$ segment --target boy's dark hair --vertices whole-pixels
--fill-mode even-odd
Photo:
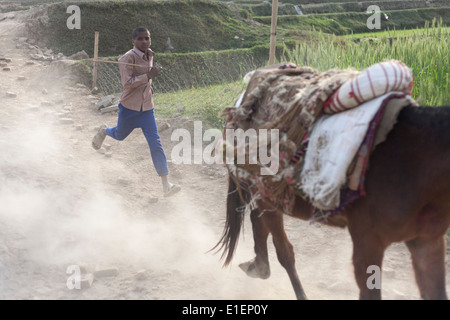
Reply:
[[[132,33],[132,38],[133,40],[137,38],[136,37],[140,34],[139,33],[143,32],[147,32],[151,33],[150,32],[147,28],[141,27],[137,27],[139,28],[134,29]]]

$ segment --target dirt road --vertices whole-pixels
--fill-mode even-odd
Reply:
[[[159,178],[154,170],[144,136],[136,129],[123,143],[106,138],[112,155],[107,156],[92,149],[91,140],[98,126],[104,123],[114,125],[118,115],[100,113],[93,103],[99,99],[86,88],[73,82],[70,74],[58,73],[52,63],[35,61],[31,65],[29,48],[19,39],[27,36],[23,25],[27,12],[18,12],[0,22],[0,57],[12,59],[0,61],[9,71],[0,70],[0,245],[0,299],[295,299],[287,275],[276,259],[272,244],[269,248],[273,274],[268,280],[250,279],[237,267],[238,263],[254,258],[251,228],[248,217],[244,234],[231,267],[223,270],[218,256],[207,252],[218,240],[223,228],[227,183],[223,166],[189,165],[170,165],[172,180],[182,186],[182,192],[170,198],[163,198]],[[351,263],[351,242],[347,231],[296,220],[286,216],[286,228],[297,254],[297,268],[308,296],[312,299],[356,299],[358,295]],[[387,299],[419,299],[409,260],[409,254],[402,243],[388,248],[384,263],[383,297]],[[96,278],[88,288],[70,290],[67,285],[69,266],[80,266],[84,274],[107,269],[115,270],[115,275]],[[190,119],[168,119],[172,127],[160,133],[168,159],[175,142],[171,141],[171,131],[178,127],[190,127]]]

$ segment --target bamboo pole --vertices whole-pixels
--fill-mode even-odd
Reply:
[[[98,48],[99,36],[99,32],[97,31],[95,32],[94,51],[94,61],[97,61],[98,59]],[[94,89],[97,85],[97,62],[94,62],[93,73],[93,87]]]
[[[269,61],[269,65],[273,65],[275,57],[276,39],[277,18],[278,10],[278,0],[272,0],[272,8],[271,27],[270,40]]]

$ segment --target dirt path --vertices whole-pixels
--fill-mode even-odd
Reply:
[[[11,71],[0,71],[0,204],[0,299],[293,299],[294,295],[285,272],[277,262],[272,244],[269,248],[273,275],[267,280],[250,279],[237,267],[238,263],[253,258],[253,245],[249,218],[232,267],[223,270],[218,256],[207,252],[219,239],[223,227],[227,184],[224,167],[200,165],[170,165],[173,181],[182,185],[182,191],[171,199],[162,197],[160,182],[152,164],[147,144],[141,132],[136,130],[123,143],[107,139],[112,155],[108,157],[91,149],[91,140],[99,124],[115,124],[117,114],[100,114],[93,104],[99,98],[91,95],[88,89],[73,83],[69,74],[58,74],[50,63],[36,62],[28,64],[30,54],[17,38],[27,36],[22,25],[27,12],[20,12],[0,22],[0,57],[12,58],[7,64]],[[286,218],[286,229],[297,253],[297,268],[308,296],[312,299],[356,299],[358,295],[351,263],[351,242],[347,231]],[[385,260],[386,268],[383,296],[388,299],[417,299],[418,295],[409,261],[409,255],[401,243],[389,248]],[[87,273],[100,269],[117,268],[117,276],[97,277],[88,289],[69,290],[66,283],[70,275],[65,272],[70,265],[78,265]],[[162,142],[168,156],[174,144],[170,139],[172,130],[183,124],[180,119],[172,119],[170,129],[161,132]],[[15,93],[17,97],[6,97],[7,92]]]

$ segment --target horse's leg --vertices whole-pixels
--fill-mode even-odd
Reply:
[[[263,215],[266,225],[271,233],[273,238],[273,242],[276,250],[277,257],[281,265],[284,267],[288,274],[296,296],[300,300],[306,300],[307,298],[302,286],[295,267],[295,255],[292,244],[289,241],[285,232],[283,222],[283,215],[279,213],[267,213]]]
[[[242,263],[238,266],[250,277],[257,278],[266,279],[270,277],[270,267],[268,257],[267,238],[268,240],[269,231],[265,224],[263,219],[259,216],[260,212],[256,209],[252,211],[250,216],[251,218],[254,242],[254,248],[256,255],[254,259],[244,263]]]
[[[353,246],[353,262],[356,281],[360,291],[360,299],[369,300],[377,300],[381,299],[381,277],[382,263],[384,252],[387,246],[383,244],[379,238],[369,232],[361,232],[361,230],[356,230],[359,232],[354,232],[349,224],[349,230],[352,238]]]
[[[415,272],[416,281],[423,299],[447,299],[445,284],[445,236],[439,236],[441,237],[433,238],[419,237],[406,242],[406,244],[411,253],[412,262]]]

